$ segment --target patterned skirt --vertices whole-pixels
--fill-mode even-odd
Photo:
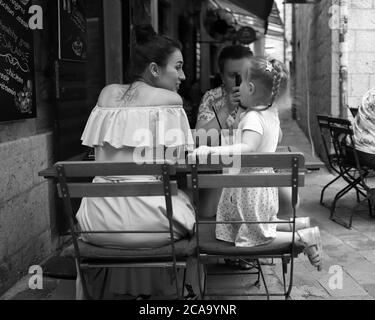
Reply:
[[[217,216],[217,221],[262,221],[269,222],[276,221],[279,208],[278,192],[278,188],[268,187],[264,188],[225,188],[222,193],[218,207]],[[261,245],[271,242],[276,236],[276,224],[245,224],[241,225],[221,224],[216,225],[216,239],[233,243],[237,246],[246,247]],[[271,173],[273,169],[251,168],[243,168],[240,174],[253,173]]]

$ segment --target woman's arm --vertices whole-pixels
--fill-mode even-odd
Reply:
[[[203,119],[199,119],[197,122],[196,127],[197,130],[203,129],[207,131],[211,129],[221,130],[220,129],[220,125],[221,125],[222,129],[226,129],[227,127],[226,120],[228,119],[229,115],[229,111],[227,107],[224,107],[217,111],[217,119],[216,116],[210,120]],[[219,126],[218,119],[220,122]]]

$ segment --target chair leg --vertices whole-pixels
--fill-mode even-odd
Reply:
[[[94,300],[92,296],[89,294],[87,284],[86,277],[84,273],[85,272],[81,272],[81,274],[80,276],[82,285],[83,293],[85,300]]]
[[[78,277],[82,287],[82,291],[83,297],[85,300],[93,300],[93,297],[90,295],[88,290],[86,278],[84,273],[78,260],[79,259],[75,259],[75,261],[77,272],[77,277]]]
[[[290,297],[293,286],[294,267],[294,258],[292,257],[290,261],[290,266],[289,283],[288,288],[286,292],[285,293],[285,300],[289,300],[292,298]],[[287,268],[286,266],[286,270],[287,272]]]
[[[201,264],[201,261],[199,253],[197,255],[197,272],[199,291],[199,295],[200,300],[203,300],[205,296],[206,286],[207,277],[206,266],[205,264]],[[204,274],[203,284],[202,282],[201,273],[203,268],[203,276]]]
[[[107,269],[106,267],[104,273],[105,271],[102,287],[100,292],[100,296],[99,299],[102,300],[103,300],[104,294],[105,293],[105,289],[107,282],[109,271],[108,267]]]
[[[286,297],[287,293],[286,284],[286,279],[285,275],[287,274],[287,264],[288,262],[284,259],[282,259],[282,269],[283,283],[284,293]]]
[[[359,190],[356,189],[357,203],[360,203],[360,195]]]
[[[358,184],[358,181],[354,181],[347,186],[338,192],[335,197],[331,207],[331,212],[330,219],[334,218],[333,217],[334,211],[336,206],[336,202],[346,194]]]
[[[180,300],[181,300],[182,296],[180,294],[180,290],[178,276],[178,272],[176,266],[177,265],[174,265],[173,270],[174,278],[176,289],[177,299]]]
[[[205,298],[207,287],[207,282],[208,274],[206,265],[203,265],[203,271],[204,277],[203,282],[203,286],[200,292],[200,299],[202,300],[206,299]],[[200,279],[200,274],[199,277]],[[200,281],[201,283],[201,280]]]
[[[261,265],[259,261],[259,259],[257,259],[257,263],[260,275],[261,275],[262,281],[264,285],[266,293],[267,299],[268,300],[270,300],[270,296],[267,284],[265,280],[265,279]]]
[[[369,212],[369,216],[372,217],[373,217],[373,205],[371,199],[368,199]]]
[[[182,287],[182,291],[181,296],[184,297],[185,293],[186,278],[186,274],[187,270],[185,267],[183,277]]]
[[[258,276],[257,280],[254,284],[254,286],[258,288],[259,290],[261,285],[260,282],[261,275],[259,270],[257,267],[258,271],[257,276]]]
[[[324,204],[323,199],[324,201],[324,194],[326,189],[340,178],[341,178],[341,175],[339,175],[339,176],[332,180],[332,181],[325,185],[321,192],[320,203],[322,205]]]
[[[359,183],[360,185],[361,179],[359,178],[353,180],[350,184],[341,190],[337,193],[331,207],[330,218],[331,220],[336,222],[340,224],[349,229],[351,229],[352,225],[352,220],[354,215],[353,211],[349,219],[349,223],[346,223],[340,219],[334,218],[334,213],[337,201],[345,195],[351,190],[355,188],[357,192],[362,193],[362,191],[360,191],[357,187]]]

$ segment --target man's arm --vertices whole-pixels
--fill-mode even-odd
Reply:
[[[217,115],[217,119],[215,115],[211,120],[208,120],[203,118],[197,121],[196,129],[199,130],[199,129],[203,129],[207,131],[211,129],[215,129],[218,130],[223,129],[227,129],[227,120],[230,114],[228,109],[225,105],[224,107],[217,111],[216,113]],[[220,126],[219,124],[220,121]]]

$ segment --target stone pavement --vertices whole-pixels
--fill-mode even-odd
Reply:
[[[295,261],[294,283],[291,298],[295,300],[375,300],[375,219],[369,217],[368,212],[367,202],[356,203],[355,192],[350,193],[340,200],[336,210],[337,214],[345,218],[353,209],[356,213],[353,222],[353,229],[349,230],[329,219],[329,209],[319,204],[321,188],[334,177],[325,168],[318,171],[309,172],[306,177],[306,186],[300,189],[300,207],[298,211],[298,216],[307,216],[311,218],[312,224],[320,227],[324,250],[324,264],[323,269],[320,273],[310,265],[306,256],[300,255]],[[43,290],[32,291],[28,289],[28,278],[24,278],[0,299],[39,300],[65,300],[74,299],[75,290],[73,281],[50,279],[45,279]],[[226,270],[233,273],[229,276],[210,276],[208,282],[208,293],[219,295],[214,299],[246,299],[243,297],[230,297],[226,294],[238,294],[264,292],[263,284],[260,289],[251,285],[256,281],[255,276],[233,275],[237,272],[224,265],[216,265],[209,270],[215,272]],[[305,152],[311,152],[311,147],[308,140],[295,122],[291,120],[287,111],[282,111],[280,115],[284,136],[282,144],[295,146]],[[280,264],[276,261],[274,266],[264,266],[264,270],[269,289],[273,291],[282,289],[282,276]],[[337,191],[346,185],[340,181],[327,190],[325,198],[328,206]],[[249,299],[265,299],[252,297]]]

